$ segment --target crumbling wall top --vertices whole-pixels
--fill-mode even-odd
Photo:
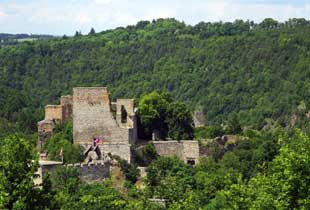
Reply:
[[[45,119],[52,119],[61,121],[62,119],[62,106],[60,105],[46,105],[45,108]]]
[[[73,97],[71,95],[67,95],[65,96],[61,96],[60,100],[60,104],[63,105],[72,105],[73,101]]]
[[[106,87],[75,87],[77,88],[73,88],[73,104],[80,104],[99,105],[105,105],[107,109],[108,107],[110,110],[110,104],[109,93]]]

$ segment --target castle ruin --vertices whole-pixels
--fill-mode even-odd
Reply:
[[[111,103],[108,91],[106,87],[77,87],[73,89],[73,96],[61,96],[60,105],[49,105],[45,106],[45,120],[38,122],[38,131],[39,135],[38,140],[38,147],[41,147],[46,140],[48,138],[52,135],[55,125],[71,118],[73,119],[73,138],[75,144],[79,144],[86,148],[93,145],[93,139],[100,139],[100,144],[98,145],[102,154],[110,153],[113,155],[117,155],[129,162],[131,161],[130,145],[135,143],[137,136],[137,131],[136,118],[134,110],[134,99],[117,99],[115,103]],[[116,112],[114,118],[112,111],[112,106],[115,106]]]
[[[137,132],[137,123],[133,99],[118,99],[114,102],[110,101],[109,93],[106,87],[77,87],[73,89],[73,96],[61,96],[59,105],[49,105],[45,106],[45,117],[43,121],[38,122],[38,148],[41,148],[44,143],[52,134],[56,124],[72,118],[73,122],[73,138],[74,144],[82,145],[85,149],[86,160],[91,160],[95,157],[101,160],[108,154],[116,155],[125,160],[132,163],[131,146],[135,145],[138,137]],[[162,156],[175,156],[183,160],[187,163],[194,165],[198,163],[199,155],[199,146],[197,141],[153,141],[157,153]],[[98,144],[94,145],[94,140],[101,140]]]

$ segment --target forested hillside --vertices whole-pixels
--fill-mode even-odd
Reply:
[[[45,35],[39,34],[41,35],[31,34],[16,34],[0,33],[0,46],[3,45],[3,46],[8,45],[15,45],[21,42],[27,41],[42,40],[46,39],[57,38],[51,35]]]
[[[26,42],[0,47],[0,209],[49,209],[53,210],[108,209],[148,210],[247,209],[310,209],[310,123],[310,22],[303,19],[290,19],[283,24],[268,18],[258,24],[238,20],[232,23],[200,23],[192,27],[173,19],[160,19],[152,22],[142,21],[133,26],[95,33],[83,36],[79,33],[72,37]],[[57,103],[60,95],[71,94],[74,86],[107,86],[111,92],[111,97],[133,97],[137,99],[139,132],[149,137],[157,129],[163,136],[173,139],[190,139],[194,137],[198,140],[201,149],[210,153],[202,154],[198,164],[193,167],[175,158],[158,156],[153,143],[138,147],[132,147],[136,162],[129,163],[116,157],[110,157],[118,162],[111,174],[111,178],[97,184],[83,184],[76,169],[62,166],[54,172],[43,177],[41,188],[34,186],[33,178],[38,166],[38,152],[35,148],[37,122],[43,118],[43,106],[49,103]],[[82,161],[82,148],[73,144],[72,120],[56,126],[53,135],[43,147],[48,151],[50,160],[63,160],[67,163]],[[202,111],[209,126],[193,129],[191,111]],[[138,166],[146,166],[146,177],[142,178]],[[165,206],[154,203],[154,199],[164,199]],[[236,140],[222,142],[229,136]]]
[[[85,36],[79,35],[71,38],[65,37],[60,39],[28,42],[13,46],[4,46],[0,48],[0,129],[4,131],[13,130],[32,131],[36,130],[36,123],[42,116],[44,104],[56,102],[61,94],[70,94],[74,86],[107,86],[114,97],[129,97],[140,98],[142,94],[158,89],[168,91],[177,99],[187,102],[193,110],[203,110],[208,124],[218,124],[226,121],[233,113],[237,114],[242,125],[260,129],[269,122],[285,126],[290,125],[292,113],[306,113],[310,102],[310,35],[310,22],[303,19],[291,19],[282,24],[269,18],[258,24],[237,20],[232,23],[199,23],[193,27],[173,19],[159,19],[152,22],[142,21],[133,26],[111,30]]]

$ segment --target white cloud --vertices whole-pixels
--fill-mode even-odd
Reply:
[[[224,16],[223,14],[223,19],[228,19],[230,20],[238,18],[245,19],[249,19],[257,21],[261,21],[263,19],[267,17],[270,17],[276,19],[280,21],[284,21],[288,19],[288,18],[297,17],[302,17],[309,18],[310,11],[309,8],[305,7],[305,8],[288,3],[284,4],[267,4],[269,3],[261,4],[246,4],[242,3],[244,4],[231,4],[230,6],[230,10],[226,12]]]
[[[233,0],[229,1],[217,0],[219,1],[201,1],[197,4],[190,4],[185,6],[180,9],[181,10],[177,15],[177,19],[184,19],[186,23],[195,24],[201,21],[233,21],[236,19],[253,20],[257,22],[261,21],[265,18],[270,17],[276,19],[280,21],[284,21],[290,18],[295,17],[299,17],[310,18],[310,9],[309,4],[305,4],[301,7],[299,4],[285,3],[262,3],[264,2],[257,3],[249,2]]]
[[[6,15],[7,14],[1,11],[0,12],[0,18],[4,18]]]
[[[294,17],[299,17],[310,18],[310,3],[290,1],[286,1],[274,0],[274,3],[269,3],[272,1],[258,0],[192,0],[131,0],[66,0],[68,1],[56,0],[51,1],[45,0],[40,1],[30,0],[15,0],[8,3],[0,2],[0,23],[3,22],[0,26],[2,32],[14,32],[12,33],[25,32],[34,33],[73,34],[75,30],[80,30],[87,33],[92,26],[98,31],[136,23],[141,20],[150,20],[160,18],[174,17],[189,24],[196,24],[201,21],[211,22],[218,21],[233,21],[236,19],[241,19],[259,21],[267,17],[271,17],[281,21]],[[5,17],[6,24],[2,21]]]
[[[86,14],[79,14],[76,18],[76,22],[82,25],[90,23],[92,20],[90,16]]]
[[[92,0],[97,4],[108,4],[114,1],[112,0]]]
[[[117,28],[117,25],[129,25],[137,23],[140,20],[137,17],[129,13],[126,13],[119,11],[117,12],[110,17],[110,19],[114,22],[113,25],[116,25]]]

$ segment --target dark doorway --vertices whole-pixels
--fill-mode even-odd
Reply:
[[[194,166],[195,164],[195,160],[193,159],[188,159],[187,162],[187,164]]]

